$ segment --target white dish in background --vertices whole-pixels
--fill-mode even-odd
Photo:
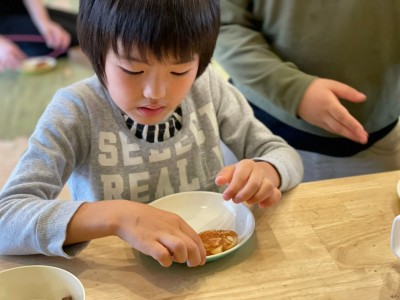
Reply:
[[[46,72],[56,67],[58,61],[54,58],[49,56],[40,56],[38,57],[32,57],[25,60],[24,61],[21,66],[21,72],[27,74],[38,74]]]
[[[194,191],[192,192],[186,192],[169,195],[154,201],[149,205],[171,212],[175,213],[184,219],[195,231],[199,233],[206,230],[234,230],[238,235],[239,242],[236,246],[228,250],[218,254],[207,256],[207,262],[221,258],[241,247],[251,236],[255,227],[255,222],[253,214],[247,206],[243,204],[236,204],[231,201],[224,200],[221,194],[212,192],[200,191]]]
[[[400,179],[397,183],[397,193],[400,198]]]
[[[393,219],[391,231],[390,244],[393,253],[399,258],[400,258],[400,214]],[[398,180],[396,188],[398,197],[400,197],[400,180]]]
[[[5,270],[0,272],[0,299],[26,300],[27,299],[57,299],[61,300],[65,297],[70,296],[74,300],[85,300],[85,293],[83,285],[76,276],[65,270],[51,266],[39,265],[32,265],[30,266],[23,266]]]

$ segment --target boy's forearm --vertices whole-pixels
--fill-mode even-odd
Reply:
[[[67,229],[66,239],[65,240],[64,245],[68,245],[91,240],[103,237],[115,235],[118,227],[119,214],[126,201],[124,200],[114,200],[110,201],[91,202],[81,205],[69,222]]]

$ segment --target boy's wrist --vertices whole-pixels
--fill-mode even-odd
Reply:
[[[128,211],[127,204],[131,202],[126,200],[111,200],[109,201],[89,202],[82,205],[76,212],[69,223],[67,229],[67,235],[65,245],[76,243],[109,236],[118,235],[122,227],[122,221],[124,218],[124,214]]]

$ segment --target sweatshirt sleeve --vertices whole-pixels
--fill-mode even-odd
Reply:
[[[70,99],[66,99],[62,93],[58,93],[42,115],[33,134],[30,138],[28,148],[21,158],[0,194],[0,254],[9,255],[45,254],[70,258],[78,253],[87,243],[82,243],[67,247],[63,247],[68,223],[83,202],[57,199],[58,195],[68,179],[74,168],[78,167],[80,162],[87,154],[88,144],[90,140],[88,118],[84,116],[84,105]]]
[[[262,160],[271,163],[277,170],[281,178],[281,182],[280,191],[286,191],[296,186],[301,182],[303,175],[303,165],[300,157],[297,152],[280,137],[274,134],[263,124],[254,117],[253,111],[244,97],[235,87],[228,83],[214,70],[210,67],[210,90],[214,92],[212,96],[216,110],[221,139],[232,151],[239,160],[246,159]]]
[[[251,13],[250,4],[254,1],[244,0],[221,0],[221,26],[216,49],[214,54],[216,60],[229,75],[245,96],[256,105],[262,108],[268,107],[266,102],[271,101],[275,105],[293,116],[296,116],[297,107],[306,89],[315,77],[301,72],[293,63],[284,61],[275,53],[262,33],[262,26],[263,20],[259,20]],[[259,14],[266,8],[259,4]]]

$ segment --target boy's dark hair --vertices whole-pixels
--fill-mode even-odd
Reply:
[[[122,55],[118,51],[118,41],[122,49],[123,53],[129,55],[136,46],[142,58],[145,62],[148,53],[154,55],[157,60],[161,61],[172,58],[184,62],[192,60],[194,54],[199,54],[199,66],[197,77],[202,74],[211,60],[219,31],[220,21],[219,0],[80,0],[77,29],[80,46],[91,62],[96,73],[103,85],[106,83],[105,66],[106,55],[111,46],[116,55]]]

